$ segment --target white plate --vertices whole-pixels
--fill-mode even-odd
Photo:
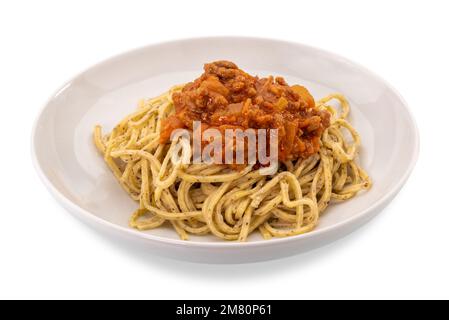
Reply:
[[[273,259],[312,249],[330,242],[347,234],[369,220],[388,204],[404,184],[416,161],[418,153],[418,132],[414,121],[403,99],[385,82],[362,67],[336,55],[303,45],[274,40],[232,37],[218,37],[182,40],[147,46],[110,59],[85,71],[65,85],[52,97],[38,116],[33,135],[33,156],[36,168],[45,184],[53,195],[66,209],[99,229],[121,237],[125,241],[141,241],[153,252],[175,258],[213,263],[235,263]],[[317,228],[310,233],[293,237],[265,241],[253,234],[247,243],[224,242],[211,236],[192,237],[190,241],[180,241],[173,230],[166,228],[140,232],[128,227],[128,219],[136,205],[120,187],[94,147],[91,136],[94,125],[100,123],[108,131],[124,116],[134,110],[138,99],[158,95],[174,85],[192,80],[201,73],[203,63],[221,59],[234,61],[243,69],[260,76],[281,75],[291,84],[298,83],[307,86],[316,98],[335,92],[341,92],[349,98],[352,108],[350,120],[361,134],[363,145],[359,159],[374,181],[372,189],[347,202],[331,205],[322,217]]]

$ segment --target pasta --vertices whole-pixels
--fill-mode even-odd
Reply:
[[[316,102],[316,109],[330,112],[330,124],[321,135],[318,152],[306,158],[283,161],[275,175],[264,176],[250,164],[238,170],[222,164],[173,164],[170,160],[175,150],[176,140],[166,144],[160,144],[162,122],[175,112],[172,96],[174,92],[180,92],[183,86],[175,86],[167,92],[155,98],[140,101],[137,110],[123,119],[109,134],[103,134],[101,126],[97,125],[94,130],[94,143],[123,189],[139,204],[130,219],[130,226],[139,230],[147,230],[157,228],[169,222],[183,240],[187,240],[189,236],[210,234],[225,240],[246,241],[251,233],[258,231],[264,239],[292,236],[309,232],[317,226],[320,216],[331,202],[345,201],[355,196],[359,191],[369,189],[371,185],[370,177],[356,162],[357,154],[361,143],[360,136],[347,120],[350,110],[349,103],[342,94],[332,94]],[[338,102],[340,108],[334,107],[334,102]]]

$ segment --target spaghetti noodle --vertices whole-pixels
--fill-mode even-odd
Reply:
[[[140,205],[130,218],[130,226],[139,230],[153,229],[169,222],[183,240],[187,240],[189,234],[198,235],[212,234],[220,239],[245,241],[252,232],[259,231],[264,239],[298,235],[312,230],[317,226],[320,214],[325,210],[331,201],[343,201],[352,198],[361,190],[370,188],[371,181],[368,175],[356,162],[357,153],[361,143],[359,135],[347,120],[350,109],[348,101],[342,94],[332,94],[316,102],[316,109],[330,112],[330,123],[321,135],[318,152],[305,158],[283,161],[276,174],[269,176],[262,175],[251,164],[237,170],[222,164],[175,164],[170,161],[177,141],[165,144],[160,144],[161,123],[174,113],[173,94],[182,90],[183,86],[175,86],[169,91],[155,98],[140,101],[137,111],[125,117],[109,134],[103,135],[101,127],[97,125],[94,131],[94,143],[122,187]],[[339,102],[340,110],[332,105],[332,101]]]

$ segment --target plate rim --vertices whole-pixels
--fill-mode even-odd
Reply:
[[[95,223],[100,226],[110,228],[119,233],[124,233],[133,237],[169,245],[203,248],[233,248],[274,246],[321,236],[331,231],[336,232],[351,224],[355,224],[360,221],[371,212],[375,212],[382,208],[382,204],[388,204],[402,188],[411,174],[418,160],[420,148],[420,140],[418,126],[408,104],[398,90],[382,77],[360,64],[345,57],[327,50],[297,42],[265,37],[231,36],[209,36],[205,37],[189,37],[157,42],[137,47],[102,60],[88,67],[72,77],[51,94],[38,112],[33,124],[31,135],[31,158],[35,169],[41,181],[56,201],[69,211]],[[326,57],[340,60],[365,73],[384,84],[399,100],[410,121],[413,137],[413,151],[407,168],[399,179],[377,200],[369,206],[358,212],[353,216],[345,220],[318,230],[313,230],[307,233],[283,238],[275,238],[268,240],[241,242],[232,241],[210,242],[187,241],[179,239],[174,239],[142,232],[116,224],[99,217],[77,205],[60,192],[53,184],[43,171],[37,157],[36,138],[37,128],[44,113],[51,101],[61,92],[86,72],[92,69],[114,61],[134,52],[157,46],[194,41],[207,41],[209,40],[235,40],[264,41],[293,46],[299,46],[309,50],[315,51]]]

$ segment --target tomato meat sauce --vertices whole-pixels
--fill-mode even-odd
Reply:
[[[271,76],[264,78],[252,76],[240,69],[234,63],[227,61],[218,61],[204,64],[204,72],[200,77],[184,86],[181,92],[174,93],[172,97],[175,109],[175,113],[163,121],[160,139],[161,144],[169,141],[171,132],[179,128],[193,129],[193,121],[201,121],[201,129],[214,128],[224,132],[225,129],[278,129],[278,153],[280,161],[306,158],[318,152],[320,145],[320,138],[324,130],[330,125],[330,112],[316,109],[314,98],[305,87],[297,85],[289,86],[284,78]]]

